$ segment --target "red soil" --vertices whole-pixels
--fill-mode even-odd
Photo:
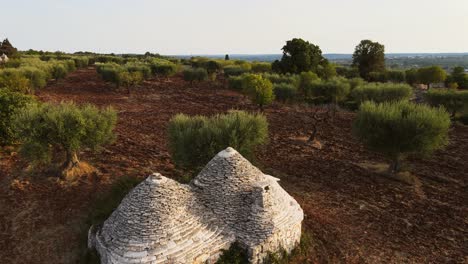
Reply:
[[[312,235],[311,256],[308,260],[298,259],[293,263],[457,263],[468,262],[468,220],[466,179],[468,175],[468,127],[455,124],[450,132],[451,142],[445,150],[436,152],[431,158],[409,157],[408,168],[416,179],[416,183],[409,184],[377,174],[358,164],[365,163],[381,163],[386,161],[380,155],[368,151],[351,136],[351,125],[355,114],[341,111],[329,125],[324,123],[319,126],[318,138],[324,147],[320,150],[312,147],[302,140],[312,128],[307,118],[313,109],[276,104],[265,110],[270,126],[270,143],[258,150],[256,163],[266,172],[281,178],[281,185],[299,201],[305,212],[304,230]],[[55,102],[72,100],[79,104],[92,103],[101,106],[112,105],[119,113],[116,142],[99,154],[82,153],[82,158],[96,167],[99,173],[70,186],[52,177],[32,175],[25,172],[25,165],[14,152],[0,151],[0,263],[76,263],[86,238],[86,226],[84,222],[92,202],[106,191],[109,184],[117,178],[126,175],[143,177],[153,170],[175,179],[180,175],[174,168],[167,150],[166,133],[168,120],[175,114],[180,113],[209,115],[233,109],[254,111],[255,107],[235,92],[224,89],[222,84],[204,83],[191,87],[179,77],[147,81],[129,97],[122,91],[115,91],[111,84],[105,83],[97,76],[93,68],[77,71],[62,81],[52,84],[37,94],[41,100]]]

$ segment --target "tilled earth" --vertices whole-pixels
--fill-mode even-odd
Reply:
[[[255,163],[266,172],[279,177],[284,188],[298,200],[305,212],[304,229],[312,238],[308,259],[297,258],[292,263],[468,263],[468,193],[466,185],[468,174],[468,126],[454,125],[450,132],[451,143],[445,150],[436,152],[432,157],[408,157],[407,170],[411,172],[411,182],[393,179],[374,172],[362,164],[381,164],[387,162],[381,155],[366,150],[351,136],[353,113],[341,111],[329,122],[320,123],[318,127],[318,139],[323,146],[320,150],[305,141],[312,128],[311,116],[314,108],[275,104],[265,110],[270,126],[270,142],[257,151]],[[0,263],[76,263],[86,241],[86,219],[91,203],[105,192],[114,180],[125,175],[143,177],[153,170],[178,179],[181,173],[174,169],[166,144],[168,120],[177,113],[210,115],[234,109],[256,111],[255,107],[237,93],[224,88],[223,82],[196,84],[192,87],[178,76],[168,79],[150,80],[134,90],[130,96],[100,79],[93,68],[76,71],[58,83],[54,82],[37,94],[41,100],[56,102],[72,100],[78,104],[90,103],[102,106],[113,106],[118,112],[117,141],[98,154],[82,153],[82,158],[97,168],[99,173],[81,179],[71,186],[55,178],[30,173],[13,149],[4,149],[0,154]]]

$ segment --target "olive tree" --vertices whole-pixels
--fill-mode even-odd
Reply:
[[[253,103],[257,104],[262,111],[264,106],[272,103],[275,97],[273,90],[273,85],[271,81],[267,79],[260,75],[254,74],[245,74],[243,80],[242,86],[243,90],[243,93],[250,97]]]
[[[212,117],[200,116],[188,116],[183,114],[179,114],[173,117],[169,123],[169,147],[172,158],[177,166],[183,168],[193,170],[205,165],[216,153],[230,146],[234,148],[242,154],[249,158],[253,153],[254,149],[259,145],[266,143],[268,135],[268,124],[266,118],[261,114],[251,114],[241,111],[232,111],[225,114],[219,114]]]
[[[359,86],[354,89],[351,93],[352,98],[357,102],[361,103],[365,101],[373,101],[378,103],[392,101],[409,100],[413,93],[412,87],[407,84],[381,83],[368,83]]]
[[[392,160],[389,169],[391,173],[399,172],[401,160],[407,155],[412,153],[419,154],[429,154],[436,150],[445,146],[448,142],[448,132],[450,125],[450,121],[449,114],[442,108],[432,108],[428,106],[411,103],[407,101],[389,102],[379,104],[369,101],[362,104],[354,122],[354,133],[368,148],[382,153]]]
[[[14,128],[12,124],[14,115],[20,111],[28,105],[35,101],[32,96],[22,94],[22,93],[10,91],[9,89],[2,88],[4,89],[0,89],[0,145],[7,145],[13,143],[17,138]]]
[[[130,96],[131,92],[131,88],[142,83],[144,78],[142,73],[138,71],[133,72],[123,71],[119,73],[119,83],[123,85],[127,90],[127,92]]]
[[[14,127],[22,144],[20,148],[20,152],[22,156],[36,164],[49,164],[54,160],[59,160],[63,153],[65,158],[61,166],[62,175],[67,177],[76,175],[74,170],[79,170],[80,166],[80,162],[78,154],[81,149],[88,148],[93,150],[97,150],[102,146],[111,143],[115,137],[113,131],[116,124],[117,116],[116,112],[111,108],[100,110],[96,107],[91,105],[79,106],[72,103],[67,103],[63,102],[57,105],[45,103],[41,105],[35,104],[24,109],[14,116]]]
[[[430,105],[435,106],[442,106],[450,113],[452,118],[456,116],[457,113],[463,110],[468,108],[468,91],[459,91],[443,89],[432,89],[424,96]]]
[[[421,83],[426,84],[430,89],[430,85],[434,83],[441,83],[445,81],[447,77],[447,73],[441,67],[437,66],[429,66],[431,67],[427,67],[418,69],[418,79]]]

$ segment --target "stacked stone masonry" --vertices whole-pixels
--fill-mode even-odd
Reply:
[[[216,155],[190,184],[184,185],[158,174],[153,174],[131,191],[107,220],[100,226],[92,226],[89,232],[88,247],[96,249],[100,256],[102,264],[144,263],[149,264],[215,263],[224,250],[228,249],[235,240],[248,251],[250,263],[262,263],[268,252],[277,252],[284,249],[289,252],[300,242],[303,212],[299,205],[278,183],[278,179],[264,174],[232,148],[228,148]]]

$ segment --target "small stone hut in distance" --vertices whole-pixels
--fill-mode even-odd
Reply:
[[[118,263],[176,264],[189,263],[215,263],[224,249],[228,249],[232,243],[237,242],[248,251],[250,263],[262,263],[268,252],[277,252],[281,250],[291,251],[300,241],[303,212],[299,205],[278,183],[278,179],[264,174],[232,148],[228,148],[216,155],[190,184],[184,185],[158,174],[153,174],[131,191],[102,226],[92,226],[89,232],[88,246],[97,249],[103,264]]]

